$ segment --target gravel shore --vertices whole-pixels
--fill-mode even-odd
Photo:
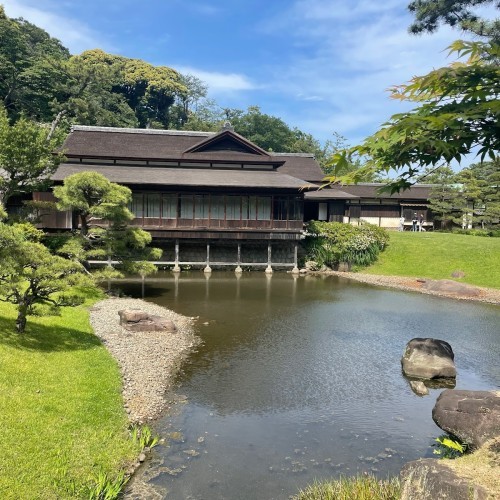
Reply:
[[[131,422],[141,423],[159,417],[161,413],[168,409],[165,393],[171,387],[173,380],[183,361],[196,347],[201,341],[194,333],[195,318],[185,317],[160,306],[139,299],[121,298],[110,298],[97,303],[90,309],[90,321],[95,333],[117,361],[122,371],[124,404]],[[153,332],[130,332],[120,326],[118,312],[123,309],[140,309],[149,314],[163,316],[173,321],[178,329],[175,333]]]
[[[462,286],[469,288],[470,292],[464,291],[438,291],[425,288],[431,284],[438,284],[447,280],[433,280],[422,278],[375,275],[349,272],[327,271],[326,274],[330,274],[338,276],[342,278],[350,279],[369,284],[388,287],[408,291],[413,291],[426,294],[462,300],[485,302],[500,305],[500,289],[495,289],[464,285]]]

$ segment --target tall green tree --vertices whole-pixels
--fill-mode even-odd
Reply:
[[[171,68],[163,66],[154,66],[144,61],[110,54],[97,48],[72,57],[62,65],[66,77],[60,83],[59,93],[62,97],[55,106],[56,110],[65,112],[70,119],[81,124],[112,126],[133,126],[157,128],[169,128],[171,120],[170,111],[176,99],[187,95],[187,89],[181,79],[181,75]]]
[[[454,171],[448,166],[441,166],[433,171],[433,181],[434,185],[430,192],[429,199],[429,207],[432,211],[435,219],[441,223],[441,228],[449,227],[453,223],[462,223],[462,219],[463,210],[466,206],[460,192],[460,188],[457,182],[457,177]]]
[[[480,223],[483,228],[496,228],[500,226],[500,159],[498,158],[494,161],[489,161],[473,164],[467,169],[469,175],[474,181],[475,187],[480,193],[475,203],[475,209],[474,211],[476,222]]]
[[[121,271],[128,273],[146,275],[156,271],[156,267],[150,261],[159,259],[162,253],[161,249],[150,247],[152,237],[149,233],[137,227],[129,226],[128,222],[133,219],[133,215],[127,207],[131,200],[131,191],[126,187],[111,182],[101,174],[89,171],[71,175],[64,180],[64,184],[54,188],[54,194],[58,201],[57,205],[60,210],[71,210],[78,217],[80,230],[76,236],[69,239],[58,252],[78,261],[88,268],[87,261],[93,258],[104,260],[117,261]]]
[[[75,293],[71,293],[71,288],[78,285],[91,286],[90,282],[83,277],[81,265],[58,256],[52,255],[48,249],[37,241],[42,233],[27,225],[28,229],[22,225],[6,225],[0,221],[0,301],[12,303],[17,307],[16,329],[20,334],[25,331],[28,315],[55,314],[61,306],[75,306],[83,303],[83,298]]]
[[[195,116],[198,110],[198,106],[202,106],[207,101],[208,85],[195,76],[190,74],[184,75],[180,74],[180,83],[185,87],[186,91],[181,93],[177,93],[175,101],[169,112],[170,117],[169,122],[169,127],[176,129],[183,129],[187,123],[191,115]],[[199,130],[198,128],[193,130]]]
[[[58,131],[53,135],[49,126],[40,125],[25,118],[20,119],[11,126],[5,108],[0,108],[0,202],[6,205],[12,196],[30,193],[34,191],[46,189],[50,182],[50,175],[54,173],[63,157],[62,153],[53,153],[62,142],[62,134]]]
[[[60,98],[58,94],[58,82],[64,77],[60,64],[69,58],[69,51],[56,39],[51,37],[47,32],[23,19],[9,19],[5,13],[4,9],[0,4],[0,98],[6,108],[11,119],[16,119],[22,114],[39,121],[52,121],[53,115],[51,104],[54,100]]]
[[[472,12],[477,5],[493,3],[486,0],[414,0],[409,7],[416,16],[416,20],[409,30],[413,32],[432,32],[444,23],[483,36],[485,41],[456,41],[448,49],[458,59],[449,66],[437,69],[426,75],[414,77],[408,84],[396,86],[390,89],[392,98],[416,103],[416,107],[411,111],[394,115],[373,135],[365,139],[363,143],[338,153],[332,158],[332,165],[337,169],[358,155],[367,159],[365,167],[346,180],[355,181],[363,171],[388,172],[394,169],[399,176],[386,187],[392,192],[410,187],[423,171],[456,161],[461,162],[467,155],[477,154],[482,162],[486,159],[495,161],[500,147],[500,63],[500,48],[498,35],[499,19],[481,19]],[[500,8],[496,1],[495,8]]]

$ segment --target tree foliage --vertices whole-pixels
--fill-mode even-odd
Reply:
[[[365,170],[370,171],[387,172],[394,169],[400,177],[389,185],[392,192],[409,187],[424,167],[448,164],[454,160],[460,162],[464,156],[476,151],[480,158],[496,159],[500,144],[500,69],[498,62],[500,55],[500,46],[492,43],[456,41],[450,48],[450,53],[469,57],[465,62],[456,62],[447,67],[437,69],[424,76],[414,77],[409,84],[397,86],[391,89],[391,98],[418,103],[418,107],[408,112],[394,115],[374,134],[366,139],[362,144],[343,151],[333,157],[332,164],[337,170],[357,156],[367,157],[367,165],[348,180],[358,182],[357,176]]]
[[[0,301],[13,303],[17,308],[16,330],[22,334],[25,330],[28,315],[49,314],[55,314],[60,306],[75,306],[83,302],[82,297],[77,294],[69,292],[71,288],[77,285],[91,285],[81,274],[82,269],[79,264],[58,256],[52,255],[46,247],[37,241],[41,237],[41,233],[29,225],[7,225],[0,222]]]
[[[62,153],[52,153],[61,144],[62,136],[58,133],[50,137],[51,131],[49,127],[37,124],[25,118],[21,118],[10,126],[5,108],[0,108],[0,201],[5,205],[12,196],[28,193],[46,188],[49,182],[49,177],[56,169],[63,157]]]
[[[101,174],[91,171],[74,174],[66,178],[63,185],[54,188],[54,194],[58,201],[57,205],[60,210],[72,210],[79,219],[79,231],[59,249],[59,253],[85,264],[90,259],[117,261],[121,270],[129,273],[150,274],[156,271],[156,267],[149,261],[160,259],[161,250],[147,246],[153,241],[151,235],[140,228],[128,226],[128,222],[133,219],[133,215],[127,207],[131,200],[131,191],[126,187],[111,182]],[[107,275],[117,275],[117,273],[107,273]]]
[[[0,4],[0,97],[11,118],[17,118],[23,114],[40,121],[51,121],[53,117],[52,102],[59,97],[57,93],[58,82],[63,77],[59,67],[61,62],[67,60],[70,52],[56,39],[51,37],[48,33],[23,19],[11,19],[6,16],[3,8]]]
[[[429,197],[429,206],[435,215],[435,219],[441,221],[442,227],[447,227],[452,223],[466,228],[480,227],[484,229],[494,229],[500,225],[500,167],[498,159],[494,162],[485,162],[474,164],[456,173],[448,166],[438,168],[434,170],[428,179],[434,184]]]
[[[414,0],[409,4],[408,8],[415,16],[415,20],[409,29],[410,32],[416,34],[427,32],[431,33],[437,30],[441,24],[446,24],[453,27],[457,27],[464,31],[472,33],[477,36],[490,38],[498,43],[500,40],[500,19],[491,20],[481,17],[477,11],[477,7],[485,5],[489,5],[493,4],[496,8],[500,7],[498,0]]]

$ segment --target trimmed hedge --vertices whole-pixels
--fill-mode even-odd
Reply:
[[[336,267],[339,263],[344,262],[354,266],[368,266],[377,260],[379,254],[386,246],[389,240],[389,235],[386,230],[372,224],[364,223],[359,226],[335,222],[312,221],[307,224],[305,245],[308,260],[313,260],[321,266]]]

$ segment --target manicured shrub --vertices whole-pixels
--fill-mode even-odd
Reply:
[[[310,221],[307,226],[306,239],[307,259],[315,261],[319,264],[334,268],[341,262],[345,262],[355,266],[367,266],[376,261],[380,252],[384,249],[388,242],[389,238],[388,232],[380,227],[365,223],[359,226],[334,222]]]

